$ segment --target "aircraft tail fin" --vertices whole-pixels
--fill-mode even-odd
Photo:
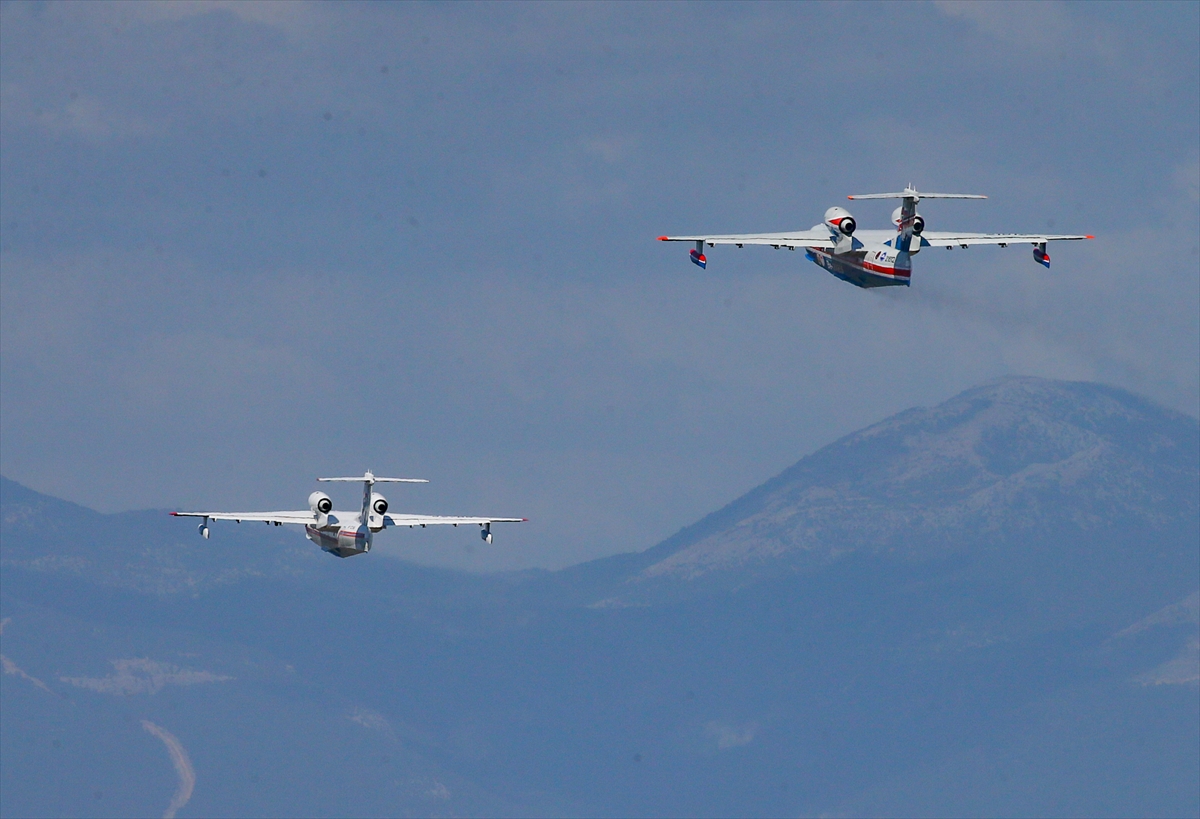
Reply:
[[[987,199],[985,195],[945,193],[924,193],[916,191],[910,183],[902,192],[892,193],[849,195],[848,200],[901,199],[902,203],[895,221],[898,232],[894,244],[897,250],[911,254],[919,251],[923,241],[920,237],[924,224],[916,209],[917,203],[922,199]]]
[[[361,515],[361,520],[365,526],[370,517],[371,508],[372,488],[375,483],[428,483],[427,479],[376,477],[369,469],[362,476],[350,477],[317,478],[318,482],[363,482],[363,497]]]

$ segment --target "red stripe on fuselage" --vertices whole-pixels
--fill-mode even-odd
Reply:
[[[859,266],[865,270],[884,275],[895,277],[910,277],[911,271],[900,268],[880,266],[863,260],[849,263]]]
[[[866,272],[891,278],[903,278],[907,279],[911,277],[911,270],[902,268],[888,267],[873,264],[864,260],[856,260],[836,257],[817,248],[808,248],[814,253],[844,264],[861,269]]]

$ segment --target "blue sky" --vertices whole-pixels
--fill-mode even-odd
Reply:
[[[461,532],[394,533],[381,538],[384,553],[475,570],[557,565],[649,546],[837,437],[909,406],[935,403],[984,380],[1011,373],[1115,383],[1192,415],[1200,414],[1200,7],[1196,4],[447,4],[11,3],[0,9],[0,469],[15,481],[107,511],[144,507],[299,508],[319,475],[362,471],[430,478],[433,483],[391,492],[396,510],[530,516],[489,548]],[[1027,247],[921,253],[909,291],[865,292],[841,283],[794,254],[716,248],[705,272],[687,263],[686,248],[653,241],[662,232],[777,230],[810,226],[848,193],[893,190],[910,181],[922,189],[989,194],[987,202],[924,202],[929,229],[1086,231],[1097,240],[1052,247],[1053,269],[1036,266]],[[864,202],[851,208],[864,228],[885,225],[892,203]]]

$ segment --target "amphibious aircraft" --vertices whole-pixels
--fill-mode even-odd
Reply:
[[[1049,268],[1051,259],[1045,247],[1049,241],[1093,239],[1091,235],[1014,234],[991,234],[954,231],[925,231],[925,219],[916,211],[920,199],[986,199],[983,195],[932,193],[920,193],[909,184],[902,192],[847,196],[851,200],[899,199],[903,202],[892,214],[893,230],[856,230],[857,222],[846,209],[834,206],[826,211],[823,223],[810,229],[791,232],[725,235],[659,236],[658,240],[695,242],[695,248],[689,252],[691,261],[702,268],[707,267],[704,246],[727,245],[766,245],[776,249],[804,249],[806,257],[838,278],[862,288],[910,285],[912,258],[924,247],[966,248],[972,245],[997,245],[1004,247],[1011,243],[1031,242],[1035,261]]]
[[[491,524],[525,522],[526,518],[431,516],[389,512],[389,502],[372,488],[379,483],[428,483],[423,479],[378,477],[368,470],[362,477],[317,478],[318,482],[360,482],[364,485],[361,511],[346,512],[333,510],[332,500],[324,492],[314,491],[308,498],[309,510],[254,513],[198,512],[170,512],[173,516],[203,518],[197,530],[205,539],[210,537],[209,521],[216,520],[263,522],[269,525],[295,524],[304,526],[306,536],[324,550],[338,557],[346,557],[369,552],[374,534],[387,527],[425,527],[429,525],[479,525],[481,538],[488,543],[492,542]]]

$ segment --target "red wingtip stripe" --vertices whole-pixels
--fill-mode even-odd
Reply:
[[[1085,239],[1093,239],[1096,238],[1092,235],[1086,235]]]
[[[172,511],[168,513],[172,516],[178,516],[178,513],[174,511]]]
[[[656,238],[660,241],[668,241],[668,237],[664,235],[665,236],[660,236]]]

